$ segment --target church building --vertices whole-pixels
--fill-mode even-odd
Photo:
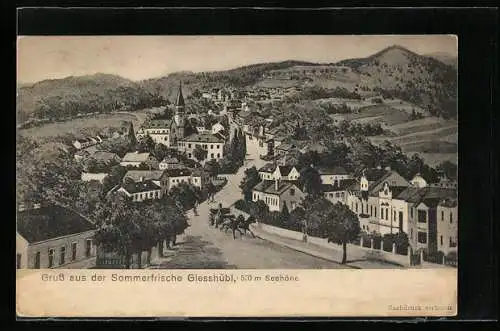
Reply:
[[[153,119],[145,122],[136,134],[138,139],[148,136],[152,138],[155,143],[159,143],[169,147],[176,148],[179,140],[183,139],[185,134],[185,103],[182,91],[182,86],[180,82],[175,105],[174,119]]]

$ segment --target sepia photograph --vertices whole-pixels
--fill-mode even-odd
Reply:
[[[116,281],[135,281],[126,271],[185,271],[184,280],[201,282],[261,280],[291,282],[297,277],[289,273],[271,273],[275,270],[310,270],[339,269],[359,274],[375,269],[382,278],[384,270],[456,271],[458,264],[458,146],[457,85],[458,37],[453,35],[244,35],[236,36],[17,36],[16,171],[17,214],[16,269],[44,269],[51,284],[64,277],[62,270],[110,271]],[[224,273],[224,269],[268,270],[268,274],[235,276]],[[174,281],[175,275],[148,273],[151,282]],[[202,275],[188,270],[205,270]]]

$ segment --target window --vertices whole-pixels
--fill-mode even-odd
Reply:
[[[35,257],[34,268],[36,269],[40,269],[40,252],[36,252]]]
[[[92,239],[86,239],[86,246],[85,255],[86,257],[90,257],[91,255],[92,243]]]
[[[17,254],[16,257],[16,269],[21,269],[22,256],[21,254]]]
[[[213,149],[214,147],[214,145],[210,145],[210,149]]]
[[[370,206],[370,216],[373,216],[373,206]]]
[[[413,220],[414,211],[414,209],[412,206],[410,209],[410,215]]]
[[[295,195],[295,189],[291,188],[293,189],[290,189],[290,195],[293,195],[291,196]]]
[[[297,202],[293,201],[291,203],[291,208],[292,210],[296,208],[296,203]]]
[[[48,260],[48,267],[51,268],[54,266],[54,249],[49,249]]]
[[[443,237],[441,234],[440,239],[440,245],[443,246]]]
[[[449,214],[449,221],[451,225],[453,221],[452,213],[451,211]]]
[[[60,257],[59,264],[61,265],[65,264],[65,260],[66,248],[67,247],[63,246],[60,249]]]
[[[220,158],[220,153],[217,153],[217,158]]]
[[[413,241],[413,229],[410,229],[410,237]]]
[[[220,145],[216,145],[216,148],[219,149],[220,147]]]
[[[212,152],[210,155],[210,158],[214,158],[214,154]]]
[[[189,148],[191,148],[191,144],[189,142],[188,147]]]
[[[188,153],[188,157],[191,158],[192,158],[192,154],[190,153]]]
[[[377,217],[377,207],[375,207],[374,210],[374,216]]]
[[[452,248],[457,246],[457,243],[455,238],[451,236],[450,235],[449,242],[449,247]]]
[[[422,210],[418,210],[418,222],[421,223],[426,223],[426,211]]]
[[[358,211],[358,205],[357,201],[355,206],[356,214]]]
[[[332,198],[333,198],[333,193],[329,193],[329,197]]]
[[[441,221],[444,221],[444,211],[441,211]]]
[[[417,237],[418,243],[425,244],[427,243],[427,233],[425,232],[421,232],[419,231],[417,235]]]
[[[71,260],[74,261],[76,260],[77,252],[77,243],[75,242],[71,244]]]

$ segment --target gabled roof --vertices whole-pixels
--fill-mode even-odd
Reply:
[[[438,187],[425,187],[417,190],[415,193],[408,197],[409,198],[405,201],[416,204],[428,199],[428,203],[434,204],[433,199],[437,199],[441,201],[447,198],[456,198],[457,194],[455,189],[442,188]]]
[[[164,175],[167,177],[179,177],[190,176],[192,175],[192,171],[188,169],[167,169],[165,170],[164,171]]]
[[[318,169],[317,169],[320,175],[347,175],[349,174],[346,169],[340,166],[336,167],[318,167]]]
[[[366,178],[369,182],[373,182],[378,181],[385,176],[387,178],[390,173],[390,172],[384,169],[379,169],[376,168],[372,169],[366,169],[364,173],[364,174]]]
[[[160,180],[163,175],[164,171],[160,170],[130,170],[125,174],[123,178],[129,178],[138,183],[141,179],[141,177],[145,180]]]
[[[104,161],[109,161],[117,159],[119,159],[118,155],[114,153],[103,151],[96,151],[90,156],[93,158],[97,160]]]
[[[180,163],[178,159],[174,157],[166,157],[160,162],[166,164],[176,163]]]
[[[72,235],[97,229],[92,223],[80,215],[70,210],[63,207],[54,205],[54,206],[45,207],[18,212],[17,217],[17,232],[30,243],[34,243],[47,240],[53,239],[64,236]]]
[[[322,184],[322,191],[325,192],[332,192],[341,191],[352,190],[352,186],[356,184],[359,186],[359,182],[355,179],[346,179],[344,180],[340,180],[338,185],[326,184]]]
[[[140,153],[135,152],[131,153],[127,153],[123,158],[122,161],[125,162],[143,162],[147,161],[150,155],[150,153]]]
[[[279,171],[282,176],[287,176],[294,167],[295,166],[287,165],[282,165],[278,166]]]
[[[128,182],[123,184],[122,187],[125,190],[130,194],[131,194],[150,191],[159,190],[162,188],[151,180],[145,180],[142,182]]]

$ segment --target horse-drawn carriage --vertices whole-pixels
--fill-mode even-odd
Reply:
[[[237,239],[235,234],[237,230],[241,235],[246,235],[247,231],[254,237],[255,237],[249,226],[250,224],[254,222],[254,218],[251,216],[233,207],[231,208],[222,208],[220,205],[219,208],[210,209],[209,216],[209,225],[218,228],[222,231],[226,232],[229,230],[231,230],[233,234],[233,239]]]

